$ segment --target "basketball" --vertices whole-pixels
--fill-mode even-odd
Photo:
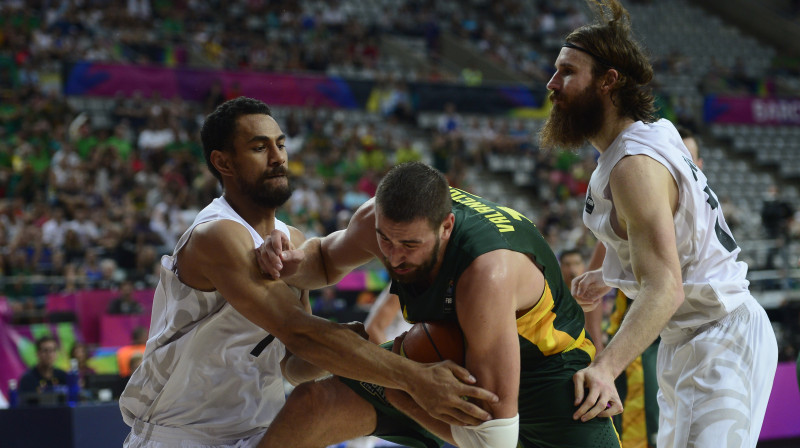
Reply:
[[[465,358],[465,341],[463,333],[456,321],[430,321],[415,323],[407,333],[404,339],[400,350],[400,354],[412,360],[425,363],[439,362],[448,359],[464,366]]]

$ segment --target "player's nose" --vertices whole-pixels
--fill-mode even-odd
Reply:
[[[405,262],[405,254],[402,249],[397,247],[393,247],[390,251],[388,259],[390,265],[395,268],[401,265]]]

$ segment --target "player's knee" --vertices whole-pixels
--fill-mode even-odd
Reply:
[[[302,406],[305,412],[309,412],[309,410],[320,410],[327,409],[332,405],[336,403],[336,393],[329,381],[309,381],[301,384],[294,388],[290,395],[287,405],[291,403]]]

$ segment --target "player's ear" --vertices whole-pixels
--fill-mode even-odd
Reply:
[[[211,162],[220,174],[229,176],[233,175],[233,169],[230,162],[227,151],[213,150],[210,155]]]
[[[610,69],[603,75],[600,86],[603,92],[606,93],[619,81],[620,73],[615,69]]]
[[[441,226],[442,231],[441,238],[445,240],[449,239],[450,236],[454,227],[454,214],[451,212],[443,222]]]

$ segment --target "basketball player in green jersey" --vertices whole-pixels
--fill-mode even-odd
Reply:
[[[381,181],[374,200],[367,201],[356,213],[346,229],[320,239],[315,237],[294,251],[282,234],[274,233],[260,249],[259,258],[263,272],[310,289],[337,282],[345,273],[375,258],[381,259],[392,277],[392,292],[398,295],[407,321],[457,320],[466,335],[466,366],[477,380],[476,384],[497,394],[499,401],[480,403],[494,418],[477,426],[460,426],[444,415],[431,415],[421,409],[406,393],[337,377],[304,384],[296,388],[260,443],[260,447],[322,447],[370,433],[412,447],[439,447],[446,441],[462,447],[620,447],[610,416],[622,410],[618,399],[597,404],[603,408],[600,418],[584,422],[574,418],[576,407],[573,374],[590,363],[595,349],[583,330],[583,314],[564,283],[556,257],[531,221],[520,213],[449,186],[443,175],[425,164],[415,162],[396,166]]]

